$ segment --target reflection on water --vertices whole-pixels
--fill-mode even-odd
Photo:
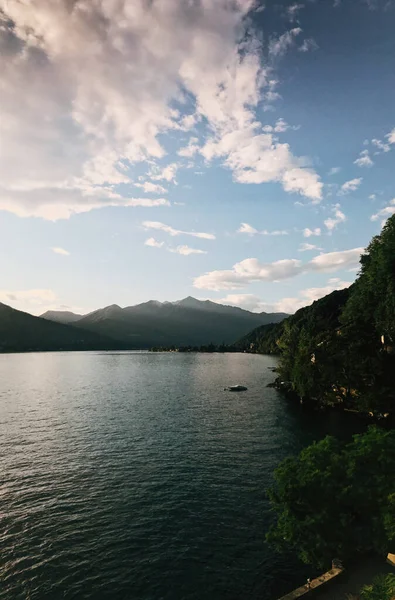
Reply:
[[[302,582],[310,572],[291,557],[278,557],[265,545],[264,537],[272,518],[264,492],[272,480],[272,472],[281,459],[329,432],[347,436],[356,425],[333,414],[324,416],[304,414],[299,406],[290,405],[266,385],[273,379],[274,358],[242,354],[156,354],[140,353],[49,353],[0,356],[0,448],[2,458],[0,492],[2,517],[0,528],[2,586],[0,598],[43,599],[71,598],[110,599],[223,599],[256,598],[268,600]],[[223,392],[224,386],[235,383],[246,384],[249,390],[242,394]]]

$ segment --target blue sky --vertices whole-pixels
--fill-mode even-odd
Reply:
[[[0,301],[37,315],[50,308],[86,312],[115,302],[124,307],[151,299],[172,301],[191,295],[251,309],[292,312],[333,290],[345,287],[355,279],[360,253],[395,209],[394,161],[395,153],[395,2],[376,0],[312,0],[262,3],[249,0],[143,1],[92,0],[88,2],[0,0],[0,37],[2,69],[0,171]]]

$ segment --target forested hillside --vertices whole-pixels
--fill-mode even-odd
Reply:
[[[256,329],[240,341],[241,348],[255,352],[277,353],[281,355],[279,372],[282,380],[288,382],[294,391],[302,398],[309,399],[321,405],[336,404],[369,412],[394,412],[395,398],[395,354],[394,350],[395,330],[395,215],[388,220],[379,236],[375,236],[362,256],[360,273],[355,283],[347,290],[337,291],[306,307],[277,325],[264,326]]]
[[[79,329],[68,325],[46,320],[12,308],[0,302],[0,352],[52,351],[57,350],[92,350],[113,349],[121,346],[113,340],[99,334]]]

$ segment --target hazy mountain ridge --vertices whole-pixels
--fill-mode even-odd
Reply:
[[[114,340],[106,338],[96,333],[85,330],[66,324],[34,316],[24,312],[14,309],[7,305],[0,303],[0,352],[46,351],[55,350],[88,350],[113,349],[119,345]]]
[[[53,311],[49,310],[42,314],[40,318],[55,322],[66,324],[73,323],[84,317],[84,315],[74,313],[70,311]]]
[[[108,306],[77,318],[73,322],[75,327],[82,328],[113,339],[131,348],[147,348],[160,345],[202,345],[212,342],[216,344],[224,343],[228,344],[244,335],[257,326],[280,321],[288,315],[281,313],[254,313],[235,307],[222,305],[208,300],[202,301],[188,297],[176,302],[159,302],[153,300],[133,306],[122,308],[117,305]],[[44,318],[63,318],[52,311],[43,315]]]

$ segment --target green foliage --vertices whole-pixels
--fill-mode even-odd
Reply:
[[[263,325],[255,329],[236,343],[237,347],[242,350],[250,351],[255,353],[270,354],[279,354],[280,350],[277,343],[282,334],[284,320],[280,323],[274,323]]]
[[[373,238],[361,260],[361,270],[356,282],[348,289],[334,292],[289,317],[279,324],[257,329],[242,340],[242,347],[247,350],[252,342],[254,351],[276,353],[281,355],[279,372],[282,380],[290,382],[295,392],[300,396],[322,405],[332,405],[336,404],[366,412],[381,413],[395,413],[395,387],[393,383],[393,374],[395,370],[395,214],[387,222],[380,235]]]
[[[273,509],[277,515],[277,521],[267,535],[267,540],[279,550],[292,547],[304,562],[323,567],[336,557],[346,560],[358,553],[376,552],[382,554],[387,554],[389,541],[394,538],[395,448],[395,431],[386,432],[371,426],[366,434],[356,435],[351,443],[344,445],[334,438],[329,437],[304,449],[296,458],[288,458],[275,471],[275,485],[268,493]]]
[[[368,585],[363,588],[360,596],[361,600],[393,600],[395,597],[395,574],[387,574],[389,575],[379,576],[374,580],[372,585]]]

